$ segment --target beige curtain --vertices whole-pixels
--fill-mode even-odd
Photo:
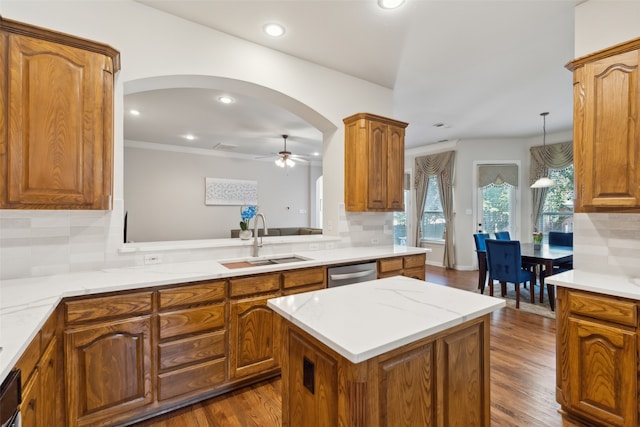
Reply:
[[[478,166],[478,187],[482,188],[492,184],[495,185],[501,185],[505,183],[518,188],[518,166],[514,164],[503,164],[493,165],[488,164]]]
[[[452,268],[455,266],[454,233],[453,188],[453,182],[455,162],[455,150],[437,154],[419,157],[415,159],[416,210],[419,225],[421,223],[427,194],[429,176],[436,176],[438,181],[439,190],[439,194],[442,204],[445,221],[445,243],[443,264],[445,268]],[[420,238],[420,227],[416,227],[416,241],[419,242]]]
[[[530,181],[529,185],[531,185],[538,179],[544,176],[548,176],[549,169],[562,169],[567,167],[573,163],[573,141],[554,144],[543,146],[530,147],[531,158],[530,177]],[[531,221],[535,229],[542,213],[544,203],[548,190],[547,188],[532,188],[532,204]]]

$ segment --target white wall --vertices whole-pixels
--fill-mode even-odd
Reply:
[[[176,240],[191,240],[230,237],[230,230],[239,228],[241,206],[204,205],[205,177],[251,180],[258,182],[258,209],[265,215],[268,227],[310,227],[310,213],[315,207],[315,181],[321,173],[321,166],[310,166],[299,162],[293,168],[279,169],[273,162],[190,153],[129,147],[125,146],[124,176],[126,181],[124,192],[124,205],[128,215],[128,240],[138,242]]]
[[[640,214],[576,214],[574,222],[574,266],[578,269],[608,274],[619,274],[629,277],[638,277],[640,273]],[[640,16],[640,1],[597,1],[591,0],[578,5],[575,10],[575,57],[581,57],[602,49],[640,37],[640,26],[637,21]]]
[[[2,255],[0,277],[20,277],[127,264],[130,260],[117,252],[122,242],[123,215],[123,85],[129,81],[167,75],[186,75],[215,76],[238,80],[267,88],[299,102],[300,109],[293,111],[320,128],[323,133],[324,217],[325,234],[338,235],[342,212],[344,174],[342,118],[363,111],[392,117],[392,91],[387,89],[227,35],[169,15],[130,0],[56,1],[1,0],[0,13],[4,18],[16,20],[108,44],[121,51],[122,70],[116,75],[114,103],[114,208],[112,212],[95,213],[8,211],[0,211],[0,250]],[[71,247],[73,218],[88,215],[100,223],[99,229],[93,229],[92,242],[91,263],[76,263]],[[50,218],[55,224],[49,232],[57,238],[44,241],[30,238],[34,222],[40,224]],[[57,257],[35,256],[42,253],[57,253]],[[53,219],[61,216],[65,218],[61,223]],[[20,232],[7,231],[19,227]],[[383,224],[384,216],[376,220]],[[23,237],[4,237],[17,234]]]

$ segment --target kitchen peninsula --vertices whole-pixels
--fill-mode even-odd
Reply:
[[[387,246],[336,248],[329,250],[307,250],[243,258],[257,263],[249,267],[227,268],[224,264],[235,264],[239,259],[222,259],[149,265],[1,281],[0,320],[0,372],[3,380],[14,366],[22,370],[24,420],[51,419],[49,425],[93,426],[136,422],[262,380],[276,376],[280,373],[279,316],[267,307],[267,299],[326,288],[327,268],[373,260],[379,267],[379,274],[403,274],[416,276],[421,263],[423,280],[426,249]],[[274,258],[290,257],[298,260],[285,264],[267,264],[259,262]]]
[[[368,426],[373,427],[389,425],[489,425],[489,314],[505,305],[503,300],[399,276],[272,299],[267,304],[285,319],[282,328],[282,390],[283,426]]]

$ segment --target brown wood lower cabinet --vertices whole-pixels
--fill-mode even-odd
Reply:
[[[151,316],[140,316],[132,318],[72,329],[65,332],[65,348],[67,403],[68,415],[72,425],[100,425],[126,418],[139,408],[153,402],[151,366]]]
[[[283,427],[347,426],[357,427],[410,426],[490,426],[489,388],[489,316],[487,315],[359,363],[354,364],[288,321],[283,320],[282,368],[283,412]]]
[[[279,316],[267,306],[267,300],[278,296],[274,294],[235,301],[230,302],[230,325],[229,329],[230,377],[235,378],[264,372],[278,367],[279,339]]]
[[[562,406],[562,412],[567,419],[590,425],[637,427],[639,418],[638,385],[639,381],[638,354],[639,348],[638,305],[636,301],[558,287],[557,301],[558,317],[557,360],[557,400]]]
[[[41,329],[22,355],[16,367],[22,370],[23,402],[21,406],[24,425],[37,427],[126,425],[181,406],[224,393],[238,387],[276,375],[280,372],[281,346],[281,318],[267,306],[267,299],[326,288],[327,265],[221,279],[164,286],[66,299]],[[424,270],[424,254],[392,258],[394,263],[406,272]],[[324,350],[313,346],[303,348],[324,371],[339,367]],[[333,408],[342,401],[326,400],[318,404],[315,415],[304,414],[300,416],[322,419],[333,416]],[[414,356],[402,355],[397,363],[385,358],[386,383],[395,381],[395,366],[401,366]],[[328,378],[326,383],[317,382],[323,393],[336,390],[335,378]],[[357,386],[351,390],[359,394]]]
[[[402,275],[420,280],[425,280],[426,276],[425,270],[426,254],[416,254],[389,258],[385,258],[378,260],[378,278],[384,278],[398,275]]]

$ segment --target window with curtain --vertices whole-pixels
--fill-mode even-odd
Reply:
[[[546,238],[549,231],[557,231],[566,232],[573,231],[573,216],[574,176],[574,170],[573,163],[567,167],[560,169],[549,169],[549,177],[555,181],[556,185],[549,188],[545,196],[542,213],[539,221],[537,225],[538,230],[542,232]]]
[[[549,231],[564,231],[572,228],[573,218],[573,193],[574,189],[573,170],[573,143],[569,141],[545,146],[530,147],[531,158],[530,185],[543,176],[548,176],[556,182],[556,186],[545,188],[531,188],[532,200],[531,222],[538,231],[544,232],[545,240]]]
[[[438,181],[436,175],[431,175],[428,180],[426,199],[421,222],[421,234],[422,240],[431,240],[442,241],[446,225],[442,204],[440,199]]]

